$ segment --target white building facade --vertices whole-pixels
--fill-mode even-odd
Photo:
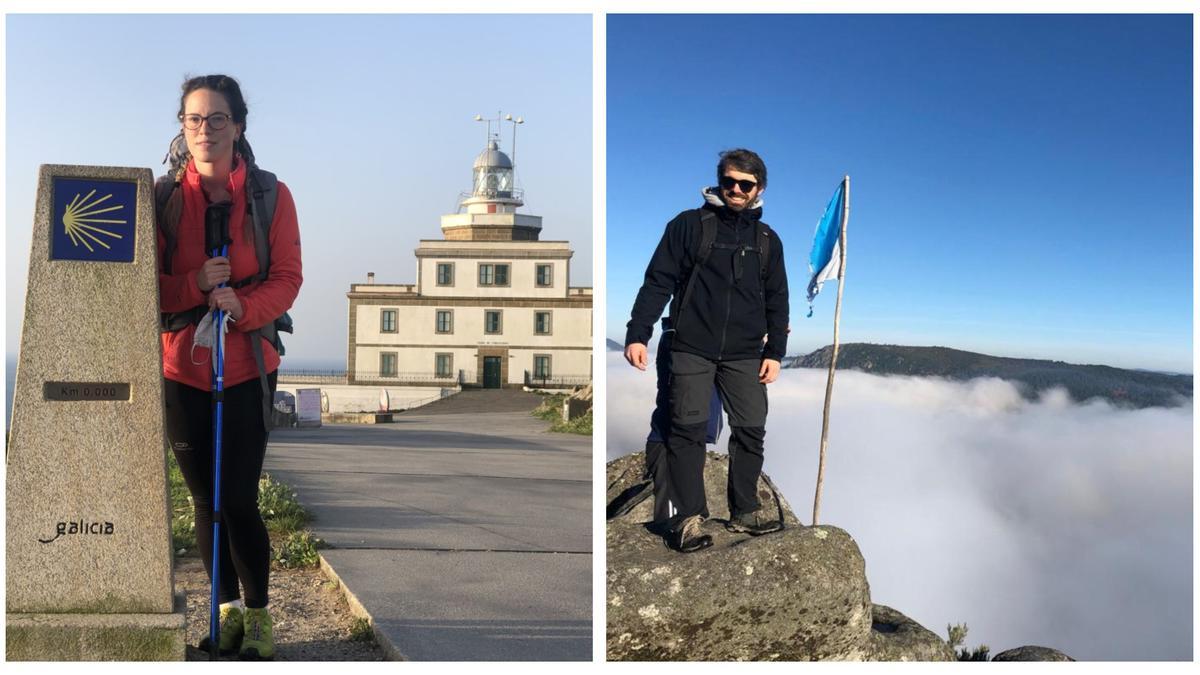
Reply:
[[[421,240],[416,250],[417,279],[415,284],[376,284],[371,274],[367,284],[353,284],[349,293],[349,338],[347,368],[349,384],[502,387],[541,386],[555,387],[588,384],[592,375],[592,288],[569,286],[572,251],[568,241],[540,241],[541,217],[515,213],[523,204],[521,191],[513,187],[513,164],[493,138],[475,161],[473,192],[462,201],[462,212],[441,217],[443,240]]]

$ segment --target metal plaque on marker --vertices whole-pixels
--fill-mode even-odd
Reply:
[[[43,399],[49,401],[130,401],[130,383],[78,382],[45,382],[43,388]]]

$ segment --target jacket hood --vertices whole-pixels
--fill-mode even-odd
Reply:
[[[720,191],[718,186],[707,187],[702,189],[702,194],[706,203],[719,208],[726,206],[720,196]],[[755,202],[746,207],[746,210],[762,209],[763,204],[763,200],[760,196],[756,198]]]
[[[725,202],[721,200],[721,188],[715,187],[707,187],[699,192],[705,197],[703,202],[717,209],[723,209],[728,213],[735,213],[726,207]],[[758,221],[762,215],[762,197],[757,197],[754,202],[744,209],[737,211],[737,215],[744,215]]]

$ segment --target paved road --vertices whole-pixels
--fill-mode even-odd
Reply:
[[[311,529],[334,547],[323,555],[402,655],[411,660],[590,660],[592,649],[591,564],[591,437],[548,433],[548,424],[527,414],[538,398],[524,392],[471,391],[401,414],[392,425],[327,425],[320,429],[272,431],[265,470],[293,486],[316,518]]]

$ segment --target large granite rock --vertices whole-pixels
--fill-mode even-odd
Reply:
[[[1010,649],[995,655],[991,661],[1076,661],[1072,657],[1052,648],[1037,646],[1024,646]]]
[[[607,498],[610,519],[620,511],[619,523],[644,523],[653,519],[653,497],[647,497],[638,503],[638,497],[644,497],[649,493],[643,492],[645,470],[644,453],[637,452],[612,461],[607,466]],[[708,451],[704,476],[706,497],[710,518],[725,521],[729,516],[727,497],[728,468],[726,455]],[[768,477],[763,473],[758,484],[758,498],[766,512],[783,518],[784,526],[800,526],[799,522],[788,503]],[[632,501],[637,503],[632,509],[627,509]]]
[[[953,652],[944,641],[893,609],[872,605],[861,552],[849,534],[834,526],[804,527],[765,474],[759,481],[760,502],[783,518],[785,530],[758,538],[727,532],[723,526],[729,514],[726,501],[727,457],[709,452],[705,478],[710,518],[703,527],[715,540],[712,548],[686,555],[669,550],[651,522],[652,497],[638,503],[636,496],[645,494],[643,454],[634,453],[607,464],[608,521],[607,526],[607,659],[612,660],[954,660]]]
[[[935,634],[893,608],[876,604],[872,608],[872,628],[868,659],[876,661],[956,661],[956,655],[952,648]]]

